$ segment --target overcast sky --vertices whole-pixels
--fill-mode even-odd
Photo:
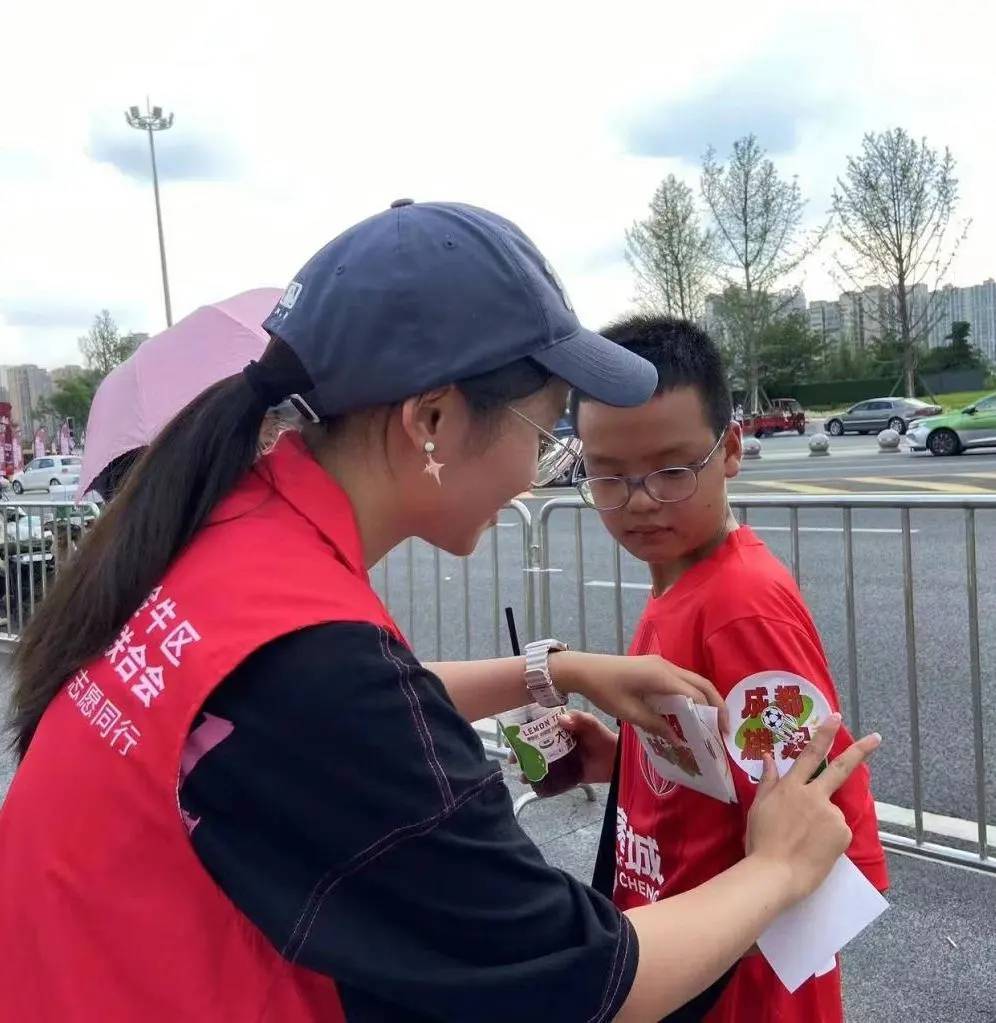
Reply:
[[[182,1],[57,3],[6,7],[0,85],[0,363],[34,362],[51,367],[80,360],[76,340],[100,308],[109,308],[122,329],[155,332],[165,327],[147,145],[124,121],[123,109],[146,98],[176,113],[175,127],[157,138],[174,319],[202,304],[256,286],[283,286],[314,250],[346,226],[402,197],[467,201],[497,209],[530,233],[558,269],[583,320],[595,327],[628,308],[635,290],[624,257],[624,230],[644,209],[659,179],[672,171],[697,187],[699,158],[708,143],[725,153],[735,137],[753,130],[786,175],[798,174],[813,223],[825,216],[834,180],[865,132],[899,125],[953,151],[958,161],[962,214],[975,220],[951,278],[966,285],[996,274],[995,16],[989,3],[847,2],[825,4],[717,2],[501,3],[272,2],[257,14],[251,2]],[[800,280],[809,298],[837,297],[826,254],[813,257]]]

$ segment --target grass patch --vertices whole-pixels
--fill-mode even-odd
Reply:
[[[936,395],[936,401],[947,413],[959,411],[967,406],[975,403],[983,398],[996,392],[993,387],[985,390],[958,392]],[[844,405],[824,406],[812,406],[808,411],[822,414],[842,411],[851,405]],[[930,401],[929,396],[924,396],[921,400]]]
[[[937,404],[941,405],[947,412],[959,411],[965,407],[974,403],[992,393],[992,389],[986,390],[950,393],[937,395]]]

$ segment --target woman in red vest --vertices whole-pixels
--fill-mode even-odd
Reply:
[[[500,770],[488,762],[469,722],[535,700],[556,704],[561,691],[582,693],[610,713],[658,731],[663,726],[642,703],[648,693],[681,693],[720,703],[709,684],[656,658],[611,658],[565,651],[553,639],[530,645],[528,666],[519,658],[428,667],[418,662],[368,582],[367,570],[404,539],[417,536],[455,555],[467,555],[510,497],[565,470],[574,456],[549,433],[572,385],[603,402],[629,406],[647,400],[657,381],[650,365],[581,327],[550,265],[514,225],[482,209],[401,201],[332,241],[303,268],[265,324],[273,339],[259,363],[207,390],[179,414],[150,448],[27,629],[16,656],[13,728],[21,762],[0,815],[0,1022],[405,1021],[659,1020],[717,981],[779,912],[813,890],[848,844],[849,832],[828,797],[877,741],[859,742],[808,785],[837,727],[831,721],[780,782],[771,764],[750,816],[748,857],[694,892],[627,913],[550,865],[517,826]],[[267,408],[291,401],[305,422],[262,457],[256,445]]]

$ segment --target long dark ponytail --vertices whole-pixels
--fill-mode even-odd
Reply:
[[[123,487],[82,544],[73,564],[61,572],[26,628],[15,653],[13,702],[9,725],[18,757],[23,757],[45,709],[73,673],[104,650],[218,504],[248,470],[256,458],[260,429],[268,404],[275,404],[279,397],[308,391],[312,384],[295,353],[280,340],[272,340],[250,377],[241,373],[218,382],[195,399],[172,420],[131,470]],[[478,423],[487,424],[511,402],[538,391],[551,380],[549,372],[527,357],[488,373],[457,383]],[[272,392],[272,402],[263,399],[259,390]]]
[[[256,456],[259,433],[268,403],[241,373],[218,382],[193,400],[173,419],[135,465],[124,486],[82,544],[71,566],[61,572],[25,629],[15,653],[13,698],[9,725],[18,757],[23,757],[45,709],[72,672],[104,650],[216,506],[250,468]],[[308,391],[311,383],[295,354],[283,342],[272,340],[260,360],[256,374],[276,396]]]

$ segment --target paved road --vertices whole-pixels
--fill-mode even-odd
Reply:
[[[996,493],[996,450],[977,450],[953,458],[937,458],[926,453],[914,453],[904,450],[888,454],[882,453],[875,438],[850,436],[831,439],[831,454],[821,457],[810,456],[807,438],[786,435],[763,439],[761,459],[744,461],[740,476],[733,484],[733,493],[778,492],[804,494],[834,492],[856,493],[869,492]]]

